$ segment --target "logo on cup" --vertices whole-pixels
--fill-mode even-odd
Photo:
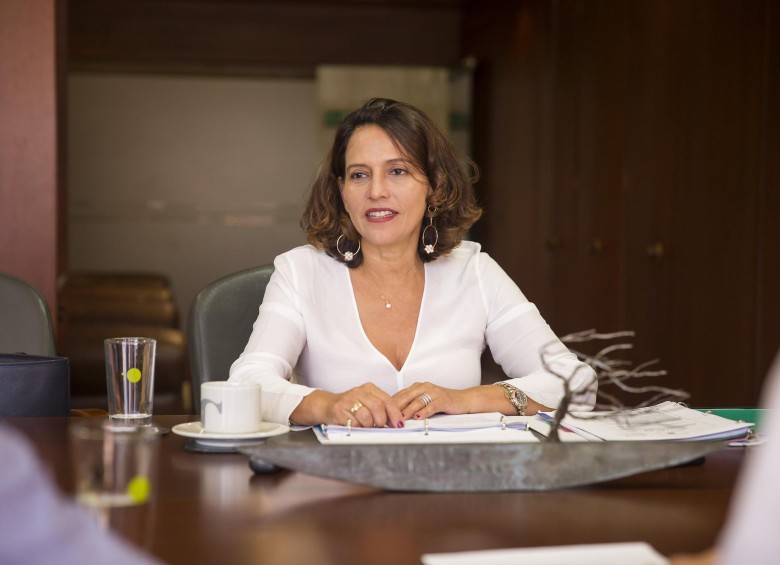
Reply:
[[[261,428],[261,386],[256,382],[209,381],[201,385],[201,408],[202,428],[205,432],[229,434],[240,434],[256,432]]]

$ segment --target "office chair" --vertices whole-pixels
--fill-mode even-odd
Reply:
[[[9,275],[0,273],[0,331],[0,352],[7,353],[23,353],[46,356],[53,356],[56,352],[56,346],[51,315],[45,299],[39,291],[28,283]]]
[[[200,292],[193,301],[188,320],[188,342],[192,374],[193,407],[196,414],[200,413],[200,384],[212,380],[227,380],[230,367],[246,346],[269,280],[274,269],[272,265],[253,268],[235,273],[211,283]]]
[[[47,303],[39,291],[28,283],[9,275],[0,273],[0,417],[23,416],[67,416],[69,412],[69,365],[67,358],[55,357],[56,347],[52,321]]]

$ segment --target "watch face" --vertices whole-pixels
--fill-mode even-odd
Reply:
[[[504,389],[505,398],[512,404],[518,415],[524,415],[525,406],[522,401],[527,400],[523,392],[515,386],[500,381],[499,383],[495,383]]]

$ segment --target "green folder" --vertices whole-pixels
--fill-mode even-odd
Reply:
[[[749,408],[696,408],[702,412],[708,412],[732,420],[754,423],[756,432],[760,433],[762,420],[766,417],[767,409]]]

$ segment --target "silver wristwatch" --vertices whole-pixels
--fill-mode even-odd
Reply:
[[[497,382],[493,384],[503,387],[506,398],[513,406],[516,410],[518,415],[525,416],[525,412],[528,404],[528,399],[526,394],[515,386],[505,382]]]

